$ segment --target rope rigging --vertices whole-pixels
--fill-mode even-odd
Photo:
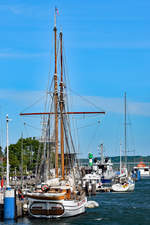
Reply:
[[[60,46],[57,40],[57,47],[55,42],[55,72],[53,78],[52,76],[51,85],[48,80],[48,85],[46,93],[44,109],[45,112],[41,113],[22,113],[19,115],[41,115],[43,123],[42,126],[42,132],[40,145],[38,150],[37,159],[36,171],[36,175],[41,175],[43,182],[50,176],[50,171],[51,167],[50,165],[54,164],[53,159],[53,153],[51,144],[53,136],[55,139],[54,144],[55,142],[55,168],[58,161],[56,158],[56,156],[61,149],[59,148],[58,144],[60,137],[58,137],[58,129],[60,125],[60,122],[62,119],[64,135],[64,139],[66,158],[66,170],[69,169],[69,171],[73,168],[75,161],[77,164],[77,168],[79,165],[76,155],[76,151],[73,137],[71,133],[71,125],[75,128],[75,124],[71,124],[71,119],[70,115],[75,115],[75,114],[79,115],[83,114],[85,119],[85,114],[96,114],[105,113],[104,111],[100,112],[70,112],[69,107],[70,100],[67,93],[68,91],[75,92],[68,88],[64,84],[70,83],[69,80],[69,76],[67,76],[67,72],[64,65],[63,68],[63,74],[64,78],[63,82],[58,78],[57,73],[57,58],[59,54]],[[98,110],[101,109],[89,100],[82,96],[78,94],[78,96],[91,105]],[[55,171],[55,176],[58,177],[58,167]],[[38,101],[25,109],[24,111],[30,108],[38,102]],[[77,129],[88,127],[92,124],[83,126]],[[56,37],[56,33],[57,29],[54,28],[55,39]],[[65,66],[65,57],[63,57],[63,63]],[[59,84],[60,88],[58,91],[58,82]],[[63,111],[61,107],[63,101]],[[72,154],[74,154],[74,158],[72,158]],[[53,125],[54,119],[55,117],[55,122]],[[56,124],[56,119],[57,121],[57,127]],[[50,78],[50,72],[49,75]],[[53,89],[54,86],[54,92]],[[63,94],[63,100],[62,99]],[[43,171],[43,173],[40,172]],[[64,55],[64,50],[63,53]],[[54,134],[55,131],[55,136]]]

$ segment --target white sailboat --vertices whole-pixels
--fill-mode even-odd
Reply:
[[[119,176],[115,178],[115,182],[112,186],[112,191],[117,192],[127,192],[134,191],[135,187],[135,183],[131,177],[126,176],[126,174],[120,174]]]
[[[129,176],[127,168],[127,148],[126,144],[127,146],[126,137],[126,92],[125,95],[125,121],[124,123],[125,127],[124,125],[125,131],[124,129],[125,139],[124,137],[125,143],[125,162],[123,167],[121,157],[122,153],[121,155],[122,150],[121,147],[121,143],[120,146],[120,173],[114,180],[114,184],[112,186],[112,191],[117,192],[127,192],[134,191],[135,187],[135,181],[130,177],[132,176]]]

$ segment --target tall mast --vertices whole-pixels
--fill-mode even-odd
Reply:
[[[56,19],[56,11],[55,9],[55,13],[54,20],[55,20],[54,27],[54,36],[55,44],[54,42],[55,47],[54,45],[55,51],[55,64],[54,81],[54,103],[55,119],[55,176],[58,177],[58,93],[57,76],[57,36]]]
[[[63,120],[63,109],[64,105],[63,96],[63,62],[62,47],[62,30],[60,33],[60,53],[61,69],[61,75],[60,90],[60,112],[61,118],[60,116],[61,120],[61,161],[62,175],[62,179],[64,179],[64,135]]]
[[[127,168],[127,145],[126,138],[127,134],[126,136],[127,133],[126,128],[127,123],[126,122],[126,93],[125,91],[124,98],[124,144],[125,158],[125,165]]]

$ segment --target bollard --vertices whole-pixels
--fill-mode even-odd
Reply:
[[[86,182],[85,187],[86,196],[89,196],[89,191],[90,193],[89,188],[89,182]]]
[[[96,183],[93,183],[92,186],[92,191],[91,189],[92,195],[96,195]]]
[[[4,219],[15,219],[16,217],[16,204],[15,191],[16,190],[12,189],[9,187],[10,188],[6,188],[4,198]]]

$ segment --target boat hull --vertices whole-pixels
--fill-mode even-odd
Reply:
[[[128,183],[123,185],[119,183],[117,184],[112,185],[112,190],[115,192],[129,192],[134,191],[135,187],[135,183],[133,181],[132,183]]]
[[[86,197],[82,200],[53,200],[35,199],[29,198],[29,203],[28,210],[29,214],[31,217],[40,218],[53,218],[68,217],[75,216],[81,214],[85,212],[85,205],[87,201]]]
[[[117,192],[125,192],[129,191],[129,185],[127,184],[128,185],[123,185],[119,183],[117,184],[112,185],[112,191]]]

